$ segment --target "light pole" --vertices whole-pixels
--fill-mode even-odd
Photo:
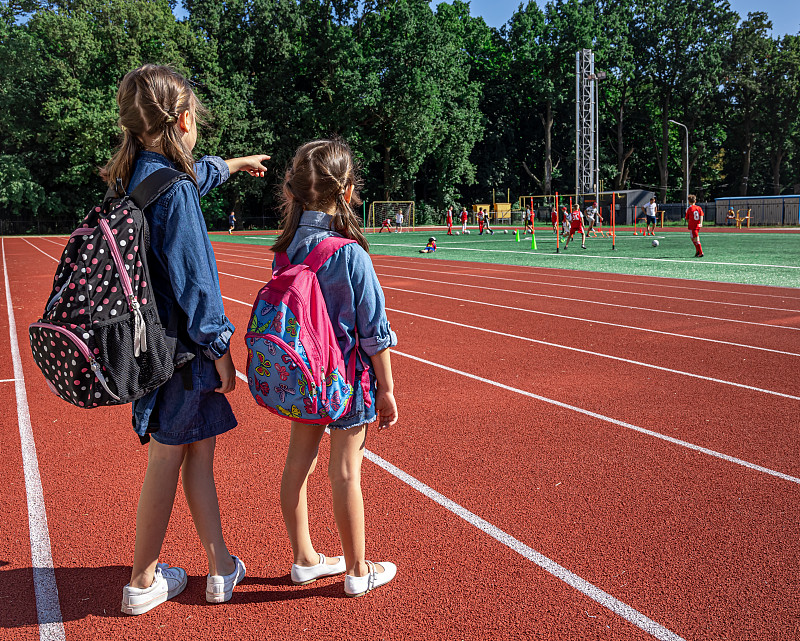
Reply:
[[[677,125],[684,128],[686,137],[684,173],[685,175],[685,201],[688,207],[689,183],[689,168],[688,155],[689,135],[688,128],[683,124],[669,118],[669,122]]]

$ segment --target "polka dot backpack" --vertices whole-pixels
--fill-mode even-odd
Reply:
[[[92,208],[79,228],[70,235],[55,275],[52,292],[41,319],[29,326],[29,336],[34,359],[52,391],[61,398],[79,407],[87,408],[128,403],[157,388],[172,376],[175,339],[168,336],[161,324],[152,294],[146,256],[149,245],[148,225],[142,212],[178,180],[189,179],[187,175],[169,168],[163,168],[150,175],[130,194],[126,194],[119,180],[116,190],[110,189],[101,205]]]

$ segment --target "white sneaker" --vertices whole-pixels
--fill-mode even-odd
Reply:
[[[346,571],[345,560],[343,556],[336,557],[338,561],[334,564],[328,564],[325,556],[319,553],[320,562],[312,566],[302,566],[295,564],[292,565],[291,574],[292,583],[296,585],[304,585],[312,582],[322,577],[340,574]]]
[[[130,615],[137,615],[145,613],[160,604],[180,594],[187,585],[187,575],[183,569],[176,567],[170,567],[165,563],[158,563],[153,582],[149,588],[134,588],[127,584],[124,588],[121,609],[122,613]]]
[[[207,575],[206,601],[210,603],[221,603],[229,601],[232,597],[233,588],[245,577],[246,572],[246,568],[244,564],[238,557],[231,555],[235,565],[233,572],[227,576],[217,575]]]
[[[397,568],[395,564],[388,562],[381,562],[378,564],[384,568],[383,572],[376,572],[376,564],[370,561],[366,561],[369,568],[368,574],[362,577],[357,577],[346,574],[344,589],[347,596],[354,597],[362,596],[374,589],[388,583],[396,576]]]

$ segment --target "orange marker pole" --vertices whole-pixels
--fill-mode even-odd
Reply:
[[[556,218],[557,222],[557,228],[556,232],[557,240],[557,252],[555,253],[560,253],[560,244],[561,222],[560,218],[559,197],[558,192],[556,192],[555,199],[555,205],[557,214]]]
[[[615,227],[615,193],[612,193],[612,200],[611,217],[612,251],[615,250],[615,238],[616,234]]]

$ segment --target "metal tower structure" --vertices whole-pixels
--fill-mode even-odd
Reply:
[[[594,67],[594,55],[591,49],[582,49],[576,53],[576,194],[578,199],[590,194],[594,195],[598,192],[597,173],[597,165],[595,156],[597,127],[596,116],[596,97],[597,85]]]

